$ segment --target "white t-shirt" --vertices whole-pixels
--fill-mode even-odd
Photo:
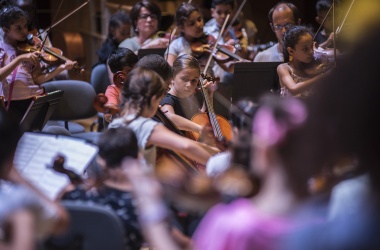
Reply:
[[[169,49],[165,52],[165,58],[167,53],[178,57],[185,54],[192,54],[192,52],[190,44],[184,37],[178,37],[177,39],[173,40],[173,41],[170,45]],[[203,56],[203,57],[198,59],[199,62],[201,67],[203,73],[203,68],[204,68],[207,62],[208,57],[207,56]],[[208,72],[214,67],[214,60],[212,59],[210,63],[209,69]]]
[[[156,126],[161,124],[155,121],[150,118],[143,117],[139,117],[131,122],[129,124],[127,121],[132,119],[133,116],[129,115],[128,116],[115,119],[109,124],[108,128],[117,128],[121,126],[125,126],[131,128],[134,132],[137,138],[139,149],[144,155],[145,163],[153,168],[155,166],[156,158],[156,146],[151,146],[147,148],[146,144],[147,144],[149,138],[155,127]]]
[[[229,168],[232,156],[230,152],[226,151],[215,155],[209,158],[206,165],[206,172],[208,176],[213,177],[218,175],[224,172]]]
[[[258,53],[254,59],[254,62],[282,62],[284,61],[283,54],[278,51],[278,43],[276,43],[276,44],[269,48],[263,51]]]

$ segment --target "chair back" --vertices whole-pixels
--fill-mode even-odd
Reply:
[[[124,230],[121,220],[117,216],[114,211],[109,208],[95,204],[81,201],[63,201],[62,204],[67,210],[70,216],[70,225],[66,234],[59,237],[50,238],[50,244],[61,249],[71,249],[94,250],[102,250],[106,249],[119,250],[125,249],[125,245],[124,241],[125,237]]]
[[[100,93],[105,93],[105,92],[107,88],[111,83],[108,74],[107,65],[105,64],[97,64],[92,70],[91,75],[90,82],[94,89],[97,94]]]
[[[93,102],[95,98],[96,94],[92,86],[87,82],[76,80],[63,80],[59,81],[51,81],[43,84],[43,86],[47,92],[51,92],[57,90],[63,90],[64,92],[63,96],[52,115],[50,120],[69,120],[84,119],[92,117],[96,115],[96,111],[93,106]]]

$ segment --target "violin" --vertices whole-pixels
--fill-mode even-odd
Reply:
[[[211,35],[204,34],[203,36],[199,38],[194,40],[190,45],[192,51],[192,55],[198,59],[204,56],[208,56],[210,54],[210,50],[206,50],[204,49],[204,45],[208,45],[212,47],[216,45],[216,53],[213,54],[213,57],[217,62],[224,63],[234,59],[235,60],[244,60],[243,58],[235,54],[236,50],[235,46],[229,45],[225,45],[217,44],[216,39]]]
[[[119,109],[115,107],[110,106],[106,106],[107,101],[108,103],[108,99],[103,93],[99,93],[95,98],[93,102],[94,109],[101,113],[114,115],[118,113],[119,113]]]
[[[314,49],[314,59],[304,70],[304,71],[307,75],[314,76],[327,72],[327,71],[332,69],[336,66],[335,63],[335,56],[334,49],[326,49],[322,50],[318,49]]]
[[[41,51],[42,52],[40,57],[43,61],[49,65],[51,65],[55,64],[59,62],[65,62],[69,60],[69,59],[63,56],[63,52],[60,49],[52,47],[49,47],[42,45],[42,41],[37,37],[32,35],[33,34],[29,34],[26,41],[22,42],[19,43],[17,47],[19,53],[29,53],[37,51]],[[78,66],[77,62],[73,68],[76,71],[82,74],[84,73],[84,69],[83,66]]]
[[[75,185],[83,184],[84,183],[80,175],[77,174],[73,171],[64,167],[65,160],[64,156],[60,155],[58,155],[55,159],[53,165],[50,167],[57,172],[67,175],[67,176],[72,184]]]

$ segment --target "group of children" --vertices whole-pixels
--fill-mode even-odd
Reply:
[[[145,173],[156,169],[157,147],[176,152],[195,162],[206,165],[210,158],[220,153],[220,149],[201,142],[209,140],[208,129],[190,120],[195,113],[205,112],[205,104],[198,104],[195,94],[199,85],[206,89],[211,101],[216,87],[215,81],[200,78],[207,60],[207,54],[212,50],[209,43],[202,44],[200,56],[193,56],[192,44],[205,37],[205,30],[211,34],[221,28],[227,15],[233,13],[234,5],[232,0],[213,0],[212,20],[206,27],[200,12],[193,4],[183,3],[177,10],[175,20],[181,35],[169,45],[166,52],[167,60],[158,55],[149,55],[139,60],[135,52],[138,48],[168,46],[167,39],[153,39],[152,35],[157,30],[160,13],[151,3],[143,2],[136,4],[131,14],[133,24],[137,37],[125,42],[117,48],[128,21],[115,22],[112,34],[99,57],[101,64],[106,61],[112,74],[112,83],[107,89],[105,95],[108,100],[105,106],[120,111],[115,115],[105,114],[105,120],[110,123],[107,130],[99,140],[99,164],[106,174],[101,187],[97,187],[96,192],[89,192],[78,187],[64,195],[62,199],[84,199],[111,206],[123,221],[126,231],[126,245],[132,248],[139,248],[143,242],[142,231],[158,247],[165,249],[176,249],[176,244],[166,235],[167,227],[160,225],[169,216],[155,181]],[[262,249],[278,248],[279,239],[305,223],[313,226],[314,217],[301,223],[291,216],[297,206],[308,198],[307,185],[309,178],[320,171],[320,167],[303,169],[304,160],[298,155],[304,151],[310,153],[303,145],[303,135],[298,129],[304,126],[309,119],[307,110],[302,101],[290,97],[309,98],[324,72],[324,68],[315,70],[313,33],[307,27],[295,25],[276,27],[283,32],[283,50],[284,61],[277,69],[280,81],[282,97],[263,97],[258,108],[253,102],[244,102],[245,108],[251,110],[244,116],[248,121],[244,126],[248,143],[245,153],[255,156],[245,160],[243,164],[262,180],[260,193],[252,199],[239,199],[227,205],[220,205],[211,210],[200,225],[194,235],[194,249],[214,249],[231,248],[248,249],[253,246]],[[0,47],[0,77],[2,86],[0,94],[4,96],[9,113],[18,114],[18,122],[34,96],[44,94],[42,83],[52,78],[62,71],[73,67],[75,62],[68,61],[51,72],[42,72],[39,51],[19,55],[17,50],[18,44],[26,40],[28,32],[26,15],[21,9],[2,1],[0,23],[5,35]],[[159,109],[181,130],[201,134],[201,141],[190,140],[170,130],[154,118]],[[6,178],[10,171],[10,162],[16,146],[15,135],[4,132],[4,136],[12,136],[10,150],[6,151],[7,162],[0,161],[0,178]],[[231,150],[226,157],[217,159],[227,166],[239,152]],[[226,72],[233,72],[233,64],[216,63]],[[217,175],[226,170],[215,166],[207,172]],[[140,214],[136,213],[136,199],[132,195],[133,191],[141,200],[138,206]],[[9,221],[19,230],[20,223],[11,217]],[[27,209],[26,214],[20,214],[28,221],[32,217]],[[213,61],[210,72],[217,74],[217,68]],[[234,43],[237,41],[222,41],[221,43]],[[129,161],[123,161],[124,157],[130,157]],[[0,133],[6,130],[0,126]],[[39,208],[40,204],[31,204]],[[139,219],[143,229],[139,226]]]

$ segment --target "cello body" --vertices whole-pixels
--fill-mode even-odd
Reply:
[[[216,116],[217,123],[218,122],[221,133],[225,140],[227,142],[231,141],[232,137],[232,128],[230,124],[227,119],[222,116],[218,115],[214,115]],[[193,116],[191,120],[196,123],[202,126],[213,126],[210,122],[209,115],[205,112],[201,113],[199,113]],[[190,132],[195,139],[196,140],[198,140],[200,136],[198,133],[194,132]]]

